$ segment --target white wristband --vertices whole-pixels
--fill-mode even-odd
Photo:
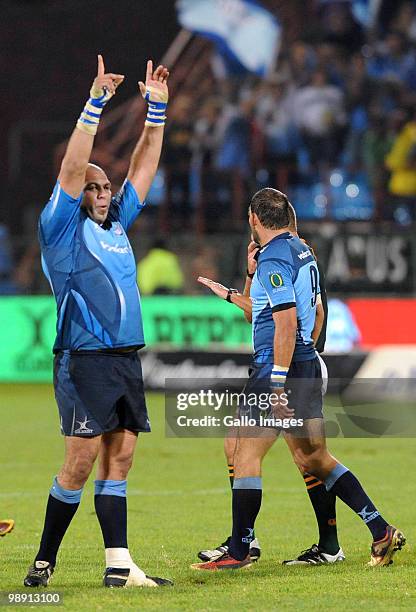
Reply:
[[[272,370],[271,377],[271,385],[278,387],[283,387],[285,383],[287,375],[289,369],[290,368],[278,365],[274,365]]]

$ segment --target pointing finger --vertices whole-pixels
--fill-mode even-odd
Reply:
[[[148,60],[147,65],[146,77],[146,81],[150,80],[152,79],[153,69],[153,64],[152,60]]]
[[[103,58],[102,55],[99,54],[97,57],[98,62],[97,75],[98,76],[104,76],[105,71]]]

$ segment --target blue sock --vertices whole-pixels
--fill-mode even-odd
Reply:
[[[325,481],[325,485],[328,490],[334,493],[355,512],[364,522],[372,534],[373,540],[377,541],[383,538],[388,525],[364,490],[357,478],[346,467],[341,464],[337,464]]]
[[[34,560],[39,560],[48,561],[54,567],[56,563],[56,559],[59,547],[72,519],[76,512],[80,502],[83,489],[75,490],[67,490],[61,487],[55,477],[50,493],[47,504],[44,526],[39,550]]]
[[[126,480],[117,481],[115,480],[95,480],[95,495],[94,499],[96,512],[100,525],[103,537],[105,548],[128,548],[127,541],[127,525]]]
[[[235,478],[233,485],[233,499],[232,503],[233,521],[232,535],[229,550],[230,556],[238,560],[242,560],[246,558],[249,553],[250,542],[254,539],[254,527],[255,521],[261,506],[262,494],[262,481],[260,477],[248,477],[246,478]]]

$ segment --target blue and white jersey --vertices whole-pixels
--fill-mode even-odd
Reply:
[[[50,199],[41,213],[39,224],[39,237],[41,248],[43,270],[49,281],[57,303],[57,335],[53,350],[100,350],[144,345],[140,298],[136,280],[136,268],[135,259],[126,232],[143,208],[132,184],[127,179],[121,190],[112,198],[107,219],[102,226],[93,221],[80,206],[83,194],[76,199],[66,194],[57,181]]]
[[[254,355],[254,361],[273,363],[274,357],[273,345],[274,341],[275,325],[273,318],[273,312],[296,306],[298,323],[293,361],[305,361],[316,358],[312,336],[312,332],[315,324],[317,296],[320,292],[318,268],[314,256],[308,247],[300,239],[287,232],[275,237],[259,251],[257,259],[257,269],[252,282],[250,294],[252,301],[252,320]]]

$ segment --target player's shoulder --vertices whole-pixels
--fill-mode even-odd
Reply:
[[[269,260],[278,260],[290,262],[292,258],[291,254],[290,243],[293,238],[292,234],[286,231],[286,233],[278,235],[260,249],[257,260],[259,265]]]
[[[135,188],[131,182],[128,178],[126,178],[118,191],[112,196],[111,203],[118,205],[124,199],[128,198],[129,199],[138,200],[138,196]]]
[[[308,263],[315,260],[313,251],[309,245],[303,240],[296,236],[293,236],[293,240],[291,241],[289,246],[291,251],[292,255],[294,261],[304,263]]]

